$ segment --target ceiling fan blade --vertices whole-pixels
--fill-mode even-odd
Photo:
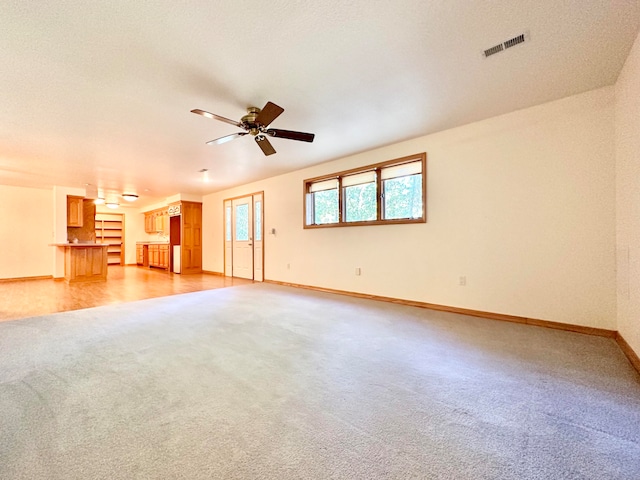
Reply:
[[[236,121],[217,115],[213,114],[209,112],[198,109],[195,109],[190,112],[209,118],[214,119],[242,128],[244,128],[242,124]]]
[[[313,142],[315,134],[302,132],[293,131],[277,129],[269,129],[264,132],[271,136],[276,137],[307,142]]]
[[[222,144],[235,139],[243,136],[247,134],[249,132],[239,132],[229,135],[225,136],[206,142],[206,144]]]
[[[284,109],[278,106],[271,102],[267,102],[267,103],[258,115],[256,119],[256,123],[265,127],[269,125],[272,122],[280,115],[284,112]]]
[[[258,135],[254,138],[256,142],[263,152],[265,156],[268,156],[276,153],[275,149],[273,147],[267,138],[263,135]]]

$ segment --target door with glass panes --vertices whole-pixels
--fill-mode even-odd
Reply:
[[[224,204],[225,224],[225,275],[261,281],[264,279],[263,269],[264,250],[263,245],[263,211],[263,193],[257,193],[249,196],[225,200]]]

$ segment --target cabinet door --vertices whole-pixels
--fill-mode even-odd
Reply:
[[[137,264],[139,265],[143,265],[144,263],[144,248],[141,244],[136,246],[136,250]]]
[[[155,217],[154,213],[147,212],[146,214],[145,212],[145,232],[148,233],[155,233]]]
[[[161,245],[159,251],[159,266],[163,268],[169,268],[169,246],[167,245]]]
[[[194,202],[182,202],[181,207],[182,234],[181,239],[181,248],[182,256],[181,271],[185,274],[202,272],[202,204]]]
[[[149,245],[148,256],[149,254],[149,266],[157,266],[158,264],[158,246],[156,245]]]
[[[168,236],[170,235],[170,218],[168,214],[168,211],[164,211],[163,214],[163,235]]]
[[[155,232],[164,232],[165,228],[165,215],[168,219],[168,215],[166,215],[162,212],[157,212],[155,216]]]
[[[67,227],[83,227],[83,197],[67,196]]]

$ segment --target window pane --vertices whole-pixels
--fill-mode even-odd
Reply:
[[[338,190],[337,189],[318,191],[312,194],[313,196],[313,203],[314,213],[313,224],[321,224],[338,223]]]
[[[235,234],[235,241],[249,241],[249,221],[248,223],[249,206],[248,204],[236,205],[235,220],[235,225],[236,229]]]
[[[231,215],[232,211],[231,206],[227,206],[225,209],[225,235],[226,241],[231,241],[232,239],[232,231],[231,233],[232,228],[231,219]]]
[[[367,183],[344,188],[345,196],[346,218],[344,219],[348,222],[365,221],[377,220],[376,193],[376,183]]]
[[[384,197],[384,219],[391,219],[422,218],[422,174],[408,176],[389,179],[383,181]]]
[[[255,205],[255,212],[254,216],[255,230],[255,235],[254,236],[256,241],[261,241],[261,235],[262,231],[261,224],[262,221],[261,216],[261,202],[256,200]]]

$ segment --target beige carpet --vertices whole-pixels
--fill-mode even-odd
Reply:
[[[15,479],[626,479],[640,478],[640,380],[612,340],[571,333],[269,285],[257,284],[181,295],[0,323],[0,479]]]

